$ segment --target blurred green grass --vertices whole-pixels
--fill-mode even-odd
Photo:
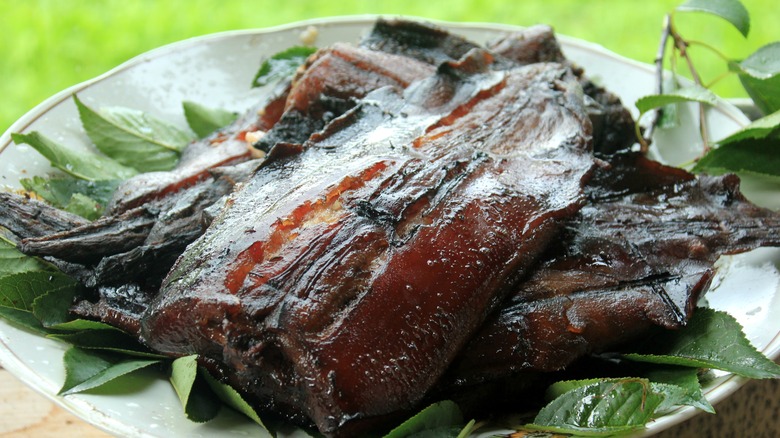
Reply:
[[[445,2],[408,0],[395,1],[345,0],[312,1],[148,0],[70,0],[0,0],[0,26],[4,34],[0,41],[0,94],[4,103],[0,106],[0,128],[4,130],[31,108],[54,93],[104,72],[136,55],[165,44],[195,36],[227,30],[267,27],[299,20],[328,16],[377,13],[409,15],[448,21],[495,22],[524,26],[543,22],[554,26],[559,33],[592,41],[623,55],[645,62],[652,62],[657,48],[663,14],[683,0],[590,0],[545,0],[505,1],[471,0]],[[682,34],[710,43],[732,58],[741,58],[768,42],[780,40],[777,24],[780,14],[776,8],[776,0],[743,0],[751,14],[752,27],[749,37],[744,39],[729,25],[713,17],[700,14],[682,14],[676,19]],[[725,71],[725,65],[718,59],[701,51],[691,51],[704,66],[702,70],[705,80],[715,78]],[[715,90],[722,95],[731,97],[743,95],[735,77],[718,82]]]

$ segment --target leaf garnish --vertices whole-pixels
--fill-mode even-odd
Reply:
[[[459,407],[452,401],[447,400],[435,403],[427,407],[388,433],[384,438],[427,437],[458,437],[464,428],[464,422],[463,415]]]
[[[126,360],[115,362],[93,351],[88,351],[75,347],[66,350],[63,360],[66,372],[66,379],[58,395],[66,395],[81,392],[101,386],[131,372],[159,363],[159,360]]]
[[[45,178],[37,176],[20,180],[21,185],[27,190],[35,193],[53,206],[89,219],[93,220],[102,215],[104,208],[108,203],[121,180],[88,181],[71,178]]]
[[[146,348],[137,342],[133,337],[119,330],[88,330],[84,331],[71,333],[56,333],[48,335],[49,338],[55,339],[75,345],[83,349],[100,351],[120,354],[137,357],[152,358],[163,358],[166,356],[151,352]]]
[[[658,392],[662,392],[665,396],[664,401],[658,409],[659,412],[664,413],[679,405],[688,405],[702,410],[708,413],[714,414],[715,410],[703,394],[701,384],[698,375],[698,370],[694,368],[678,367],[662,367],[649,370],[644,376],[650,380]]]
[[[654,415],[656,410],[662,403],[664,396],[653,389],[649,380],[637,378],[627,378],[625,379],[611,379],[586,382],[581,386],[575,385],[569,390],[560,395],[539,411],[532,424],[525,425],[526,429],[548,431],[573,434],[581,436],[605,436],[641,430]]]
[[[33,257],[27,256],[16,249],[15,245],[0,238],[0,277],[16,273],[31,271],[49,271],[54,269],[51,266]]]
[[[185,117],[190,127],[197,135],[200,139],[206,137],[213,132],[230,124],[238,118],[238,114],[226,110],[214,108],[209,108],[194,102],[188,101],[184,101],[182,104]]]
[[[713,92],[706,88],[695,85],[686,87],[679,88],[664,94],[648,95],[637,100],[635,104],[640,112],[640,117],[649,111],[659,107],[684,102],[697,102],[712,105],[718,105],[719,99]]]
[[[232,387],[217,380],[206,371],[202,369],[201,375],[214,393],[219,397],[219,399],[232,408],[248,417],[267,431],[270,431],[261,419],[253,407]]]
[[[192,135],[168,123],[141,111],[120,107],[111,107],[94,110],[82,103],[75,94],[74,99],[84,128],[91,140],[100,151],[122,164],[142,172],[168,170],[174,167],[177,162],[181,151],[194,139]]]
[[[780,110],[780,75],[776,75],[767,79],[757,79],[749,75],[744,74],[740,74],[739,77],[741,84],[753,101],[763,114],[770,114],[776,111]]]
[[[293,74],[296,69],[303,64],[310,55],[316,52],[316,48],[305,46],[294,46],[275,54],[264,61],[252,81],[252,88],[266,85],[274,81],[289,77]]]
[[[91,181],[122,179],[126,179],[138,173],[132,168],[123,165],[106,156],[92,152],[85,148],[62,146],[38,132],[34,131],[28,134],[21,134],[17,133],[11,134],[14,144],[28,144],[50,161],[51,165],[76,178]]]
[[[750,29],[750,19],[748,11],[740,1],[736,0],[689,0],[681,5],[677,6],[676,10],[683,12],[703,12],[717,16],[725,20],[734,26],[743,36],[747,37]]]
[[[671,331],[659,334],[637,349],[640,353],[623,354],[624,358],[635,361],[671,365],[677,365],[698,368],[711,368],[725,371],[745,377],[760,379],[771,378],[780,378],[780,366],[772,361],[755,349],[746,338],[739,323],[727,313],[706,308],[698,308],[686,327],[675,332]]]
[[[185,413],[190,420],[197,422],[205,422],[215,417],[219,411],[220,405],[213,393],[211,393],[207,383],[198,378],[198,374],[197,355],[192,355],[179,358],[173,361],[171,368],[171,375],[170,380],[179,398]]]
[[[39,297],[52,291],[72,289],[76,287],[77,283],[67,275],[57,272],[34,271],[11,274],[0,278],[0,306],[33,313],[33,302]]]
[[[764,138],[776,132],[780,132],[780,110],[774,113],[761,118],[754,121],[745,127],[716,143],[722,145],[748,139],[759,139]]]
[[[741,73],[748,75],[756,79],[768,79],[780,74],[780,41],[762,46],[755,52],[742,61],[737,64]]]

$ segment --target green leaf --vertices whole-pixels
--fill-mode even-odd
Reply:
[[[694,85],[689,87],[680,88],[665,94],[645,96],[637,100],[636,105],[640,112],[640,117],[647,112],[656,108],[683,102],[698,102],[713,105],[717,105],[719,101],[718,97],[709,89],[699,86]]]
[[[108,157],[94,153],[84,148],[68,147],[58,144],[37,131],[27,134],[11,134],[13,141],[17,144],[28,144],[48,159],[53,166],[76,178],[92,181],[119,179],[124,180],[138,173],[134,169],[124,166]]]
[[[209,372],[202,370],[201,374],[211,389],[219,398],[223,402],[237,411],[243,414],[261,426],[265,430],[270,432],[269,430],[260,418],[255,410],[234,388],[215,379]]]
[[[741,72],[756,79],[767,79],[780,74],[780,41],[768,44],[763,46],[738,64]]]
[[[80,216],[90,220],[94,220],[100,217],[103,211],[103,207],[95,200],[85,195],[79,193],[75,193],[67,204],[64,209],[69,212]]]
[[[709,413],[715,413],[714,408],[704,396],[701,390],[701,384],[698,377],[698,370],[694,368],[676,367],[662,367],[651,370],[644,375],[652,382],[654,390],[665,395],[663,404],[657,410],[663,412],[677,405],[688,405],[702,410]]]
[[[773,136],[755,139],[748,138],[728,143],[710,151],[695,164],[693,171],[698,173],[719,174],[728,172],[741,173],[750,173],[774,177],[780,176],[780,138]]]
[[[689,0],[676,8],[677,11],[686,12],[702,12],[711,14],[719,17],[731,23],[743,36],[747,37],[750,27],[750,20],[748,11],[740,1],[736,0]]]
[[[33,316],[30,312],[7,307],[0,307],[0,317],[11,323],[28,330],[41,335],[46,335],[48,332],[41,324],[39,320]]]
[[[164,356],[151,352],[140,344],[133,337],[119,330],[92,330],[72,333],[59,333],[51,334],[47,337],[72,344],[83,349],[96,350],[138,357],[153,358],[163,358]]]
[[[297,68],[303,64],[310,55],[316,52],[316,48],[303,46],[294,46],[276,54],[263,62],[259,70],[252,81],[252,88],[267,85],[273,81],[289,77],[294,73]]]
[[[35,271],[52,270],[51,266],[42,262],[36,258],[25,255],[16,249],[15,245],[0,238],[0,277],[11,274],[29,271]]]
[[[62,394],[81,384],[111,367],[111,362],[95,352],[87,351],[74,347],[66,351],[63,357],[63,361],[66,377],[59,394]]]
[[[397,427],[387,434],[384,438],[398,438],[413,437],[417,438],[438,437],[458,437],[463,428],[464,422],[463,416],[459,407],[453,402],[448,400],[432,404]]]
[[[172,364],[171,382],[180,400],[186,414],[189,419],[196,422],[204,422],[210,420],[216,416],[219,410],[220,405],[203,380],[197,379],[198,375],[197,355],[192,355],[176,359]]]
[[[29,271],[13,274],[0,278],[0,307],[6,307],[29,312],[33,312],[33,303],[35,299],[51,291],[64,289],[75,288],[77,283],[67,275],[56,272]]]
[[[35,177],[23,179],[19,181],[26,190],[34,192],[55,207],[77,214],[88,219],[93,220],[100,216],[120,183],[120,180],[88,181],[71,178],[44,178],[36,175]]]
[[[83,126],[90,138],[98,149],[118,162],[141,172],[168,170],[174,167],[178,160],[180,153],[194,138],[188,133],[168,123],[141,111],[119,107],[102,108],[96,111],[85,105],[74,95],[74,100],[77,106]]]
[[[125,360],[118,362],[113,362],[98,354],[74,347],[66,351],[63,359],[66,371],[66,380],[59,392],[58,395],[66,395],[81,392],[101,386],[131,372],[159,363],[161,360]]]
[[[533,423],[524,427],[533,430],[540,430],[588,436],[604,436],[641,430],[649,420],[653,418],[656,408],[663,402],[663,395],[656,393],[647,379],[625,379],[603,380],[575,387],[556,398],[539,411]]]
[[[775,132],[780,131],[780,110],[774,113],[756,120],[751,123],[742,129],[723,139],[716,142],[721,145],[739,141],[746,139],[757,139],[764,138]]]
[[[41,323],[45,327],[50,327],[54,325],[64,323],[71,319],[69,311],[78,292],[78,287],[74,286],[54,288],[43,294],[35,298],[32,305],[32,313]]]
[[[120,329],[102,322],[82,319],[77,319],[51,325],[50,328],[63,331],[78,332],[94,330],[110,330],[122,332]]]
[[[666,332],[654,337],[639,349],[640,353],[624,354],[625,359],[643,362],[703,368],[713,368],[733,373],[744,377],[761,379],[766,378],[780,378],[780,367],[755,349],[746,338],[739,323],[731,316],[723,312],[705,308],[698,308],[686,327],[677,331]]]
[[[763,114],[770,114],[780,110],[780,74],[767,79],[757,79],[745,74],[740,74],[739,78],[744,88],[753,101]]]
[[[197,135],[200,139],[206,137],[213,132],[230,124],[237,119],[239,114],[221,109],[209,108],[191,101],[185,101],[182,103],[185,117],[190,127]]]

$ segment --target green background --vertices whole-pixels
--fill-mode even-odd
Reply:
[[[318,1],[277,0],[273,1],[189,0],[92,0],[0,0],[0,95],[3,103],[0,107],[0,130],[6,130],[11,123],[47,97],[65,88],[100,74],[136,55],[161,45],[195,36],[227,30],[267,27],[305,19],[330,16],[373,13],[409,15],[448,21],[496,22],[518,25],[550,24],[560,33],[596,42],[618,53],[645,62],[652,62],[657,49],[663,15],[683,0],[595,0],[435,1],[431,0],[401,1],[338,0]],[[704,41],[718,48],[730,58],[743,58],[762,45],[780,39],[780,10],[775,5],[778,0],[743,0],[753,20],[750,34],[747,40],[728,24],[714,17],[700,14],[679,14],[675,20],[683,36]],[[702,68],[705,80],[715,79],[725,72],[725,64],[705,50],[693,49],[692,53]],[[718,82],[715,90],[726,97],[742,96],[737,80],[731,77]]]

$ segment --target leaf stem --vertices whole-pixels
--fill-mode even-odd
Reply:
[[[698,40],[688,40],[687,43],[688,46],[699,46],[704,48],[710,51],[727,63],[732,60],[722,52],[717,49],[713,46],[705,42]]]

